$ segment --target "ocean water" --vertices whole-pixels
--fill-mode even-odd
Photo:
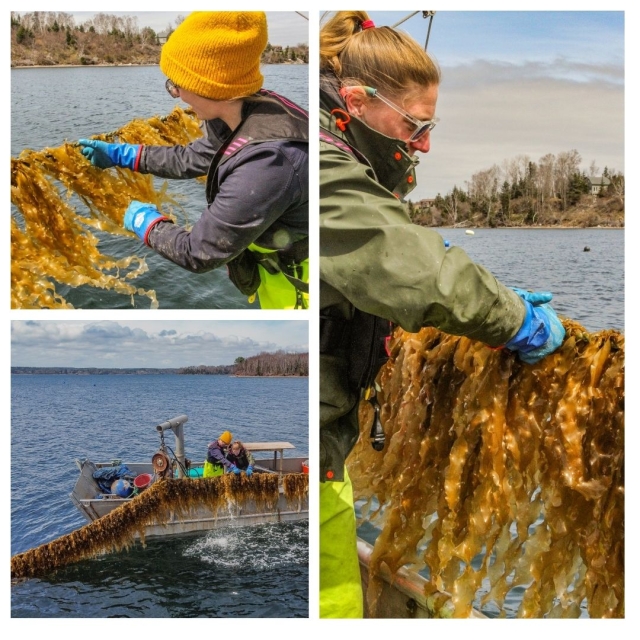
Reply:
[[[624,229],[559,229],[476,229],[473,235],[467,235],[463,229],[438,229],[439,233],[453,245],[461,247],[476,262],[487,268],[505,285],[536,291],[549,291],[554,295],[551,304],[558,314],[579,322],[590,332],[606,329],[624,330],[625,298],[625,233]]]
[[[208,443],[228,428],[235,437],[246,441],[289,441],[296,447],[284,455],[308,457],[308,378],[235,378],[227,376],[146,375],[13,375],[11,382],[11,554],[21,553],[72,531],[87,523],[68,497],[79,473],[73,460],[86,457],[95,461],[150,461],[160,443],[154,425],[184,413],[189,417],[184,427],[186,457],[194,461],[204,460]],[[11,587],[11,616],[18,617],[308,617],[308,522],[301,522],[222,529],[210,532],[147,541],[146,549],[137,544],[129,550],[81,562],[41,579],[26,580]],[[173,448],[173,434],[167,434],[167,444]]]
[[[25,149],[38,150],[117,130],[132,120],[168,115],[177,105],[186,107],[181,101],[172,99],[164,88],[165,78],[158,66],[134,67],[28,68],[11,70],[11,156],[16,157]],[[119,259],[134,254],[144,256],[150,270],[134,280],[135,286],[156,291],[160,309],[231,309],[259,308],[257,303],[251,303],[230,283],[225,268],[202,274],[193,274],[175,265],[129,237],[99,234],[101,253]],[[263,65],[264,87],[282,94],[307,110],[309,104],[308,65]],[[149,308],[149,298],[137,295],[132,298],[109,291],[83,286],[76,288],[58,286],[59,293],[76,308]],[[199,219],[206,205],[203,182],[194,180],[171,180],[167,190],[182,204],[186,221],[190,224]],[[155,185],[159,189],[166,181],[155,178]]]

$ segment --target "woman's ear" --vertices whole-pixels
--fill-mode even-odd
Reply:
[[[348,113],[357,117],[361,117],[367,101],[368,99],[363,89],[359,87],[353,87],[345,91],[344,98]]]

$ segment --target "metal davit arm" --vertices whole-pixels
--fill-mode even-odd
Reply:
[[[185,415],[181,415],[164,422],[156,426],[156,430],[161,433],[163,433],[167,430],[173,430],[176,440],[176,445],[175,456],[179,463],[178,468],[178,478],[185,478],[184,469],[185,463],[184,434],[183,425],[189,418]]]

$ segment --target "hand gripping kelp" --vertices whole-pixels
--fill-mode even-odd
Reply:
[[[378,453],[369,442],[373,413],[370,402],[361,404],[361,436],[347,462],[356,498],[363,501],[362,518],[380,529],[370,560],[367,605],[373,617],[383,589],[380,574],[396,574],[404,565],[427,576],[426,596],[438,615],[469,616],[473,607],[506,615],[504,605],[509,593],[519,605],[517,617],[578,617],[585,605],[590,617],[624,617],[624,337],[612,330],[589,334],[578,324],[565,320],[566,337],[561,349],[534,365],[524,364],[506,350],[493,350],[480,343],[427,328],[414,335],[397,330],[392,345],[392,357],[378,377],[381,424],[385,433],[385,447]]]
[[[105,553],[125,549],[133,544],[137,536],[145,545],[145,525],[151,522],[165,524],[172,518],[186,518],[194,508],[205,507],[214,515],[227,513],[230,504],[241,506],[251,503],[266,509],[275,509],[279,499],[279,484],[282,480],[283,493],[288,503],[295,505],[308,496],[308,474],[287,474],[280,478],[275,474],[259,473],[251,476],[230,474],[214,478],[176,479],[165,479],[157,481],[146,490],[102,517],[71,533],[11,558],[11,579],[30,578],[46,575],[69,564]]]
[[[71,287],[89,286],[114,291],[132,298],[135,294],[147,297],[152,308],[158,307],[155,291],[136,287],[130,282],[148,269],[144,258],[134,255],[118,259],[104,253],[99,241],[107,235],[136,237],[123,229],[124,212],[132,199],[157,205],[168,216],[175,218],[171,207],[180,205],[167,192],[167,183],[159,191],[154,186],[152,176],[117,168],[102,170],[92,166],[76,144],[65,143],[60,146],[39,151],[24,150],[18,158],[11,158],[11,200],[15,208],[11,222],[11,308],[67,308],[72,307],[56,289],[56,284]],[[117,141],[138,144],[167,145],[185,144],[201,136],[197,120],[192,113],[177,108],[167,116],[132,121],[117,131],[94,137],[107,142]],[[137,251],[140,245],[131,241],[131,253]]]

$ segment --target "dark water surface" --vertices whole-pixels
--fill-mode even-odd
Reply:
[[[558,314],[576,320],[591,332],[607,329],[624,330],[624,229],[477,229],[471,237],[461,229],[442,229],[438,232],[452,244],[463,248],[473,260],[487,268],[505,285],[538,291],[549,291],[553,293],[552,305]]]
[[[185,108],[185,104],[170,97],[164,86],[165,78],[158,66],[126,67],[32,68],[11,70],[11,155],[16,158],[25,148],[36,151],[119,129],[132,120],[168,115],[177,104]],[[134,254],[145,257],[150,270],[133,281],[136,286],[155,291],[161,308],[209,308],[258,308],[257,303],[250,304],[228,280],[226,269],[219,269],[203,274],[193,274],[162,258],[133,238],[99,234],[101,252],[119,259]],[[264,87],[284,95],[306,109],[309,103],[308,65],[263,65]],[[75,289],[59,286],[58,291],[70,303],[79,308],[149,308],[149,299],[136,295],[134,299],[109,291],[83,286]],[[204,183],[194,180],[170,180],[169,191],[183,206],[184,212],[176,211],[181,221],[191,224],[198,220],[206,205]],[[166,181],[155,178],[156,187],[160,188]],[[82,213],[82,204],[77,210]]]
[[[185,453],[192,461],[203,461],[208,443],[226,429],[244,441],[288,440],[297,448],[288,455],[308,457],[308,378],[235,378],[226,376],[136,375],[12,375],[11,458],[11,555],[42,545],[87,523],[68,498],[78,474],[74,458],[147,462],[160,445],[155,425],[183,413],[189,416],[185,428]],[[138,543],[131,550],[72,565],[44,579],[25,581],[11,587],[12,617],[194,617],[199,616],[308,617],[308,522],[260,525],[149,541],[144,549]],[[173,434],[167,435],[167,445],[174,447]]]

